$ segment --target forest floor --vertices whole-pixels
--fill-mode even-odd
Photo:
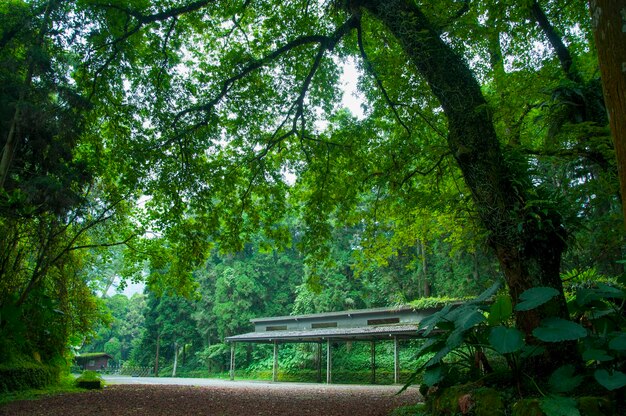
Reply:
[[[346,415],[373,416],[385,416],[399,406],[413,405],[421,399],[416,388],[410,388],[398,396],[399,386],[362,386],[278,383],[250,383],[240,384],[235,382],[231,385],[203,386],[145,385],[141,384],[123,385],[110,385],[101,390],[51,396],[34,400],[13,402],[0,407],[0,416],[25,416],[112,415],[121,416],[132,415],[171,416],[200,415],[214,416],[293,415],[340,416]]]

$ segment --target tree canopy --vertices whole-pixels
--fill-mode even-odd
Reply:
[[[350,0],[308,1],[221,1],[11,0],[0,5],[1,108],[2,154],[0,165],[2,247],[0,299],[4,308],[22,307],[40,296],[67,299],[67,312],[83,292],[107,281],[101,274],[87,273],[115,249],[124,266],[119,275],[136,277],[146,261],[147,281],[157,292],[171,288],[188,295],[194,288],[193,272],[214,252],[242,252],[252,239],[264,250],[298,248],[304,259],[303,272],[311,286],[323,284],[336,262],[338,229],[356,231],[347,245],[354,256],[353,271],[388,265],[411,249],[424,272],[417,295],[429,292],[427,253],[442,250],[462,256],[490,264],[490,274],[502,273],[515,306],[526,289],[549,286],[559,294],[536,309],[515,311],[516,324],[529,343],[538,342],[532,332],[545,317],[568,318],[560,272],[596,268],[607,274],[620,275],[623,240],[616,164],[600,82],[587,4],[573,0],[475,1]],[[219,303],[226,293],[258,294],[255,271],[243,272],[234,264],[215,283],[215,311],[246,307]],[[356,67],[364,117],[357,117],[341,105],[341,75],[347,64]],[[573,343],[550,346],[534,368],[558,366],[573,348]],[[82,304],[74,319],[87,327],[97,313],[96,304]],[[495,256],[491,262],[479,254],[488,248]],[[33,350],[44,343],[33,339]]]

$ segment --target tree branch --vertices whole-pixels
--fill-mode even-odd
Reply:
[[[424,171],[417,169],[415,169],[405,176],[401,182],[399,187],[401,187],[407,182],[414,176],[418,174],[422,176],[427,176],[440,166],[443,161],[447,156],[451,156],[453,154],[450,152],[446,152],[441,155],[436,163],[428,169]]]
[[[173,17],[177,17],[181,15],[199,10],[214,2],[213,0],[199,0],[184,6],[176,7],[156,13],[148,15],[143,14],[137,10],[120,6],[115,4],[101,3],[96,3],[95,5],[103,8],[107,8],[117,10],[135,18],[141,25],[157,22],[169,19]]]
[[[546,36],[549,42],[554,49],[562,68],[566,75],[571,81],[578,82],[580,81],[579,77],[571,68],[573,60],[571,54],[554,27],[550,22],[539,4],[537,0],[533,0],[530,11],[532,16]]]
[[[375,80],[385,100],[391,109],[396,119],[400,125],[404,128],[407,133],[407,136],[411,136],[412,132],[408,127],[403,121],[397,111],[396,106],[392,101],[389,96],[381,80],[375,71],[371,62],[368,58],[364,46],[362,34],[362,28],[359,20],[356,28],[357,30],[357,38],[359,50],[366,67]]]
[[[322,58],[325,51],[332,50],[341,39],[352,29],[356,27],[357,23],[357,18],[353,15],[330,36],[318,35],[312,35],[302,36],[295,39],[276,49],[261,59],[252,61],[239,72],[223,82],[219,92],[213,99],[203,104],[188,108],[180,112],[176,115],[171,125],[175,127],[182,117],[195,112],[203,112],[209,115],[218,103],[227,96],[232,87],[238,82],[253,72],[267,65],[283,55],[301,46],[312,44],[319,44],[320,46],[314,64],[307,77],[300,92],[299,101],[303,101],[311,81],[320,64]],[[207,118],[197,126],[207,125],[208,121]],[[299,119],[299,115],[297,110],[295,119]]]
[[[113,247],[122,245],[126,245],[129,241],[136,237],[138,235],[133,234],[126,238],[125,240],[117,242],[111,243],[106,243],[92,244],[76,246],[67,249],[68,252],[71,251],[92,248],[100,248]]]

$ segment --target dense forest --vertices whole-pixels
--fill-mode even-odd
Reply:
[[[105,352],[114,357],[113,366],[126,366],[129,373],[134,368],[154,367],[156,358],[156,344],[159,343],[159,374],[165,376],[187,374],[204,375],[228,371],[230,346],[224,344],[224,337],[251,331],[250,319],[269,316],[293,315],[409,304],[420,298],[429,299],[428,305],[439,305],[451,300],[477,295],[498,279],[497,266],[485,253],[477,252],[467,254],[443,240],[433,242],[426,256],[420,250],[422,245],[411,247],[391,258],[387,264],[371,266],[367,269],[357,269],[354,256],[354,241],[358,233],[345,229],[335,233],[330,258],[315,286],[306,280],[304,256],[295,247],[281,251],[262,251],[258,244],[250,243],[239,253],[228,255],[213,254],[206,264],[194,271],[195,292],[190,298],[177,295],[171,291],[157,294],[148,289],[144,294],[104,296],[101,301],[110,315],[97,330],[95,335],[82,346],[79,353]],[[242,369],[271,370],[268,350],[257,346],[258,352],[253,356],[243,350],[239,351],[242,355],[237,361]],[[304,356],[291,356],[289,345],[285,353],[288,371],[293,365],[294,377],[304,376],[295,370],[313,366],[314,352],[311,348]],[[172,369],[176,354],[183,354],[177,362],[177,370]],[[369,345],[361,359],[369,360]]]
[[[623,2],[563,0],[494,1],[332,0],[325,1],[113,0],[7,0],[0,3],[0,365],[13,378],[33,367],[47,380],[54,380],[78,349],[108,351],[118,360],[153,366],[155,350],[162,347],[163,366],[182,353],[181,361],[195,360],[199,366],[223,366],[224,336],[246,330],[252,317],[398,305],[430,297],[484,299],[494,302],[490,311],[473,301],[455,312],[445,309],[428,323],[439,333],[420,353],[433,358],[419,367],[430,386],[444,382],[449,352],[474,350],[481,371],[490,372],[482,348],[489,344],[513,374],[521,395],[521,374],[535,381],[589,377],[611,392],[626,387],[623,326],[624,203],[624,75]],[[349,72],[356,78],[361,112],[343,106],[344,78]],[[146,293],[129,298],[110,294],[112,284],[121,282],[146,282]],[[567,396],[579,383],[557,387],[554,394]]]

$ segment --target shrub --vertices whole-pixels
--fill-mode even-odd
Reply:
[[[16,363],[0,364],[0,392],[4,393],[13,391],[37,388],[41,388],[58,382],[60,373],[60,368],[38,363],[22,362]]]

